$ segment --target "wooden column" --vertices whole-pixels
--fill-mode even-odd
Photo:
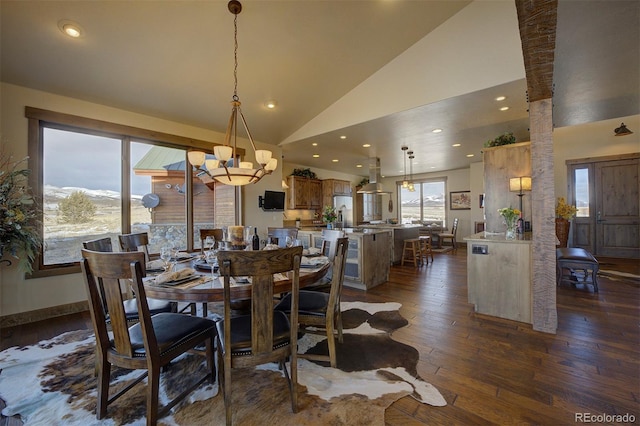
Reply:
[[[557,323],[555,268],[555,202],[553,157],[552,120],[552,99],[545,99],[530,103],[530,120],[532,176],[532,227],[533,231],[532,270],[533,316],[533,330],[556,334]]]

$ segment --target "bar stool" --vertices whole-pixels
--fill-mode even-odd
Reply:
[[[419,238],[413,238],[404,240],[403,253],[402,255],[401,266],[404,266],[405,261],[412,262],[415,267],[419,266],[421,262],[421,243]]]
[[[420,243],[421,253],[420,251],[421,259],[424,257],[425,264],[428,264],[428,259],[430,255],[432,263],[433,261],[433,255],[431,241],[431,237],[427,235],[424,235],[419,237]]]

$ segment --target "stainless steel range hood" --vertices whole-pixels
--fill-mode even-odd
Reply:
[[[365,185],[359,190],[356,192],[359,194],[377,194],[382,195],[392,193],[389,191],[385,191],[382,187],[381,181],[380,166],[380,158],[370,158],[369,169],[369,183]]]

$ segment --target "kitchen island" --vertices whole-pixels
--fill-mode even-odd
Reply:
[[[390,270],[390,252],[389,248],[392,243],[392,233],[388,230],[376,229],[346,228],[344,230],[349,240],[349,244],[345,268],[344,285],[354,288],[366,290],[388,281]],[[300,230],[297,235],[305,247],[311,247],[322,248],[322,231],[312,231]]]
[[[484,314],[528,323],[532,323],[532,292],[531,243],[530,234],[526,234],[519,239],[507,240],[504,233],[496,234],[481,232],[464,238],[467,243],[467,264],[468,302],[474,304],[476,312]]]
[[[402,259],[404,240],[415,238],[419,238],[422,225],[416,224],[362,224],[358,228],[369,230],[385,230],[391,232],[392,236],[390,249],[391,263],[396,264],[400,264]]]

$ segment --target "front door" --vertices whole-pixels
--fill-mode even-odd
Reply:
[[[595,255],[622,258],[640,258],[640,204],[639,200],[640,184],[640,155],[634,154],[615,158],[593,159],[583,162],[573,162],[569,165],[570,185],[569,201],[574,202],[578,209],[577,217],[573,221],[573,247],[583,247]]]

